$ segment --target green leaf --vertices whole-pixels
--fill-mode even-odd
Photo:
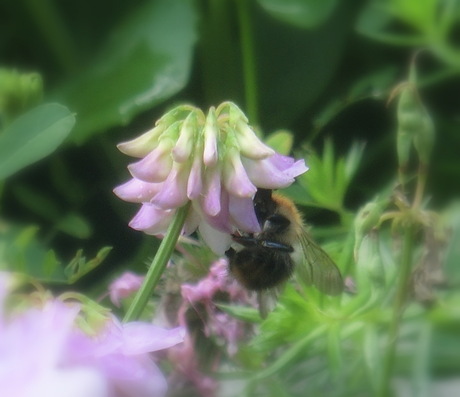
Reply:
[[[284,155],[288,155],[291,153],[293,142],[293,134],[286,130],[280,130],[276,131],[269,135],[265,141],[266,144],[271,147],[279,153]]]
[[[0,68],[0,129],[9,124],[9,122],[31,108],[38,105],[41,101],[43,94],[43,84],[42,77],[37,73],[20,73],[16,70],[12,69]]]
[[[75,256],[65,268],[64,272],[67,277],[67,283],[72,284],[79,280],[82,277],[100,265],[112,249],[111,247],[102,247],[98,252],[94,258],[88,261],[86,259],[83,255],[83,250],[78,250]]]
[[[337,0],[324,0],[320,1],[316,0],[258,0],[258,2],[262,8],[275,18],[300,28],[312,29],[322,24],[330,15],[337,3]]]
[[[393,20],[389,6],[378,1],[374,1],[368,3],[359,17],[356,28],[359,33],[377,40],[393,45],[417,46],[421,46],[425,44],[425,38],[419,33],[400,33],[392,32],[389,28]]]
[[[51,154],[63,141],[67,137],[75,122],[75,118],[66,107],[54,103],[39,106],[31,110],[18,118],[7,127],[0,136],[0,180],[4,179],[25,167]]]
[[[367,99],[382,99],[386,97],[397,82],[397,68],[393,66],[385,66],[366,75],[365,75],[351,85],[346,93],[332,99],[315,118],[313,123],[315,128],[314,136],[335,117],[352,105],[360,101]]]
[[[81,239],[86,239],[90,237],[92,232],[91,226],[87,220],[82,216],[78,214],[70,212],[68,213],[58,220],[56,227],[59,230],[71,236]]]
[[[362,338],[363,342],[363,355],[365,362],[365,366],[367,370],[367,375],[369,376],[370,382],[374,389],[377,390],[379,385],[381,382],[380,378],[382,373],[382,357],[381,346],[378,335],[377,327],[374,324],[370,323],[364,326],[363,329],[364,337]]]
[[[259,313],[256,309],[249,307],[243,306],[229,305],[220,303],[216,303],[216,306],[223,311],[238,319],[246,322],[255,323],[261,323],[261,318]]]
[[[61,215],[60,205],[54,197],[48,193],[44,193],[28,185],[22,184],[17,184],[12,187],[15,199],[26,208],[50,222],[55,222]]]
[[[310,167],[309,171],[298,177],[299,187],[303,189],[303,193],[297,188],[293,190],[288,189],[289,193],[294,192],[294,200],[297,196],[301,199],[300,204],[325,208],[339,213],[343,211],[343,202],[349,185],[359,165],[362,155],[364,146],[360,143],[354,143],[345,158],[336,158],[332,142],[327,139],[321,158],[317,154],[313,154],[307,158],[307,163]]]
[[[59,261],[56,257],[54,252],[43,246],[37,239],[38,227],[34,226],[20,227],[15,225],[3,224],[0,234],[0,268],[10,271],[23,273],[42,281],[58,281],[65,282],[64,275]]]
[[[134,10],[112,33],[110,38],[82,72],[53,94],[69,105],[78,113],[78,123],[72,136],[75,142],[82,143],[95,133],[117,125],[126,125],[138,114],[169,98],[183,88],[188,81],[191,64],[193,46],[196,40],[196,17],[191,1],[177,0],[159,0],[145,2]]]
[[[84,275],[98,266],[103,261],[110,251],[111,247],[102,247],[94,258],[87,262],[80,249],[65,269],[61,264],[62,263],[56,256],[54,250],[48,249],[45,245],[41,243],[37,237],[38,227],[34,226],[23,227],[2,223],[0,229],[0,269],[22,273],[42,282],[65,284],[72,284]]]
[[[332,14],[319,28],[312,30],[303,30],[295,29],[288,25],[279,23],[271,18],[255,19],[254,39],[257,44],[258,85],[259,89],[260,114],[264,114],[264,128],[271,130],[282,128],[290,124],[315,103],[333,79],[345,49],[346,38],[351,29],[351,19],[355,17],[355,4],[340,2]],[[307,134],[306,130],[301,134]]]

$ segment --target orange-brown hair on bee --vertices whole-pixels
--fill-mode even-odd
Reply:
[[[277,207],[276,212],[288,219],[291,222],[290,227],[286,232],[285,240],[292,242],[298,239],[304,229],[303,219],[299,211],[293,201],[290,199],[277,193],[272,193],[272,200],[276,203]]]

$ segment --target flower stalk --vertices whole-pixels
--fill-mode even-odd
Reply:
[[[399,333],[399,329],[406,304],[406,300],[407,294],[410,288],[410,279],[411,275],[415,233],[415,226],[412,221],[405,229],[402,255],[398,278],[398,282],[393,309],[393,315],[388,334],[388,347],[384,357],[383,368],[380,386],[376,397],[386,397],[390,396],[390,388]]]
[[[177,211],[169,228],[161,243],[157,252],[149,268],[144,281],[141,287],[135,296],[123,320],[125,322],[134,321],[138,319],[142,313],[146,305],[161,277],[171,256],[178,239],[186,218],[190,204],[189,202]]]

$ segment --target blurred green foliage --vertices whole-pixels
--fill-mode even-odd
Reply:
[[[348,293],[338,298],[324,297],[313,290],[289,285],[280,298],[280,304],[260,325],[260,333],[246,346],[242,346],[238,359],[225,363],[244,380],[241,390],[232,389],[232,370],[220,374],[223,395],[272,396],[340,396],[409,395],[418,397],[441,395],[446,377],[459,381],[460,281],[460,183],[458,110],[460,105],[460,3],[455,0],[288,0],[155,0],[76,2],[3,0],[0,5],[0,217],[0,268],[22,272],[54,286],[74,283],[74,287],[95,297],[106,289],[107,282],[123,269],[145,272],[145,262],[155,253],[156,243],[126,227],[136,208],[113,197],[112,188],[127,179],[126,159],[117,153],[116,144],[138,135],[175,104],[185,102],[206,108],[228,99],[238,104],[269,143],[282,153],[306,157],[310,170],[285,192],[299,203],[315,236],[348,278]],[[410,99],[416,121],[428,124],[427,135],[417,137],[401,134],[405,92]],[[221,304],[221,309],[239,318],[258,323],[256,310]],[[404,251],[413,273],[401,276]],[[88,261],[81,251],[94,253]]]

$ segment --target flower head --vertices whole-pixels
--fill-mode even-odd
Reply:
[[[192,204],[184,228],[184,233],[189,234],[198,229],[206,242],[217,253],[222,254],[230,243],[230,233],[237,229],[247,232],[258,232],[260,228],[253,207],[252,200],[258,188],[275,189],[287,187],[293,182],[295,177],[308,170],[303,161],[280,155],[260,141],[242,111],[232,102],[224,102],[218,108],[211,107],[207,115],[199,109],[186,105],[177,107],[158,120],[154,128],[135,139],[117,146],[124,153],[141,159],[128,167],[133,179],[114,189],[115,194],[126,201],[141,203],[142,207],[129,225],[134,228],[155,235],[163,235],[177,209],[192,200]]]

